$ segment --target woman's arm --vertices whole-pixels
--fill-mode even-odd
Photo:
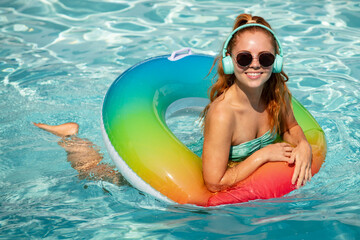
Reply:
[[[205,184],[210,191],[215,192],[226,189],[245,179],[264,163],[268,161],[286,161],[291,163],[291,155],[292,147],[286,143],[281,143],[273,144],[261,149],[250,156],[240,163],[233,167],[228,167],[228,162],[234,123],[234,119],[232,119],[231,112],[224,111],[224,109],[211,109],[208,114],[205,120],[204,139],[203,153],[202,157],[203,163],[203,175]]]
[[[285,122],[285,130],[283,134],[283,140],[289,143],[295,147],[292,153],[292,161],[295,161],[295,169],[292,178],[292,184],[296,184],[298,188],[306,183],[306,182],[311,180],[311,169],[312,151],[311,146],[308,142],[305,136],[303,131],[295,119],[293,111],[289,102],[288,104],[288,113],[285,117],[286,121]]]

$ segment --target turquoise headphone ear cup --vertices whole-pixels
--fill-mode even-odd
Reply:
[[[283,57],[277,54],[276,55],[275,60],[273,65],[273,69],[272,72],[275,73],[280,73],[282,71],[283,61]]]
[[[223,57],[222,61],[224,73],[227,74],[232,74],[234,71],[234,67],[231,56],[225,56],[227,57]]]

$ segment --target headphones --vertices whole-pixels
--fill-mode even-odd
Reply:
[[[231,56],[226,56],[227,51],[227,47],[234,34],[240,30],[246,28],[255,26],[260,27],[267,30],[268,31],[273,35],[277,43],[279,50],[279,54],[275,54],[275,60],[273,64],[273,68],[272,72],[275,73],[279,73],[282,71],[283,59],[283,53],[281,45],[279,40],[273,31],[269,28],[261,24],[255,23],[250,23],[241,26],[237,28],[230,34],[225,43],[222,51],[222,55],[223,59],[222,58],[223,69],[225,74],[232,74],[234,71],[234,65]]]

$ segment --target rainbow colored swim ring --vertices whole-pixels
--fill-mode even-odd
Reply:
[[[135,65],[118,77],[110,87],[104,99],[102,113],[102,132],[106,147],[112,159],[121,173],[134,187],[159,199],[172,203],[193,204],[201,206],[211,206],[244,202],[256,199],[264,199],[281,197],[296,188],[291,183],[291,177],[295,167],[283,162],[273,162],[264,164],[246,179],[242,181],[232,188],[215,194],[208,191],[204,184],[202,173],[202,162],[200,158],[186,147],[169,129],[165,121],[165,116],[167,109],[171,104],[180,99],[193,98],[205,99],[215,71],[206,77],[215,57],[204,55],[191,54],[191,50],[185,48],[182,52],[175,52],[170,56],[161,56],[149,59]],[[295,116],[312,147],[313,156],[312,165],[312,175],[318,172],[325,158],[326,152],[326,142],[324,132],[316,121],[311,115],[294,97],[292,101]]]

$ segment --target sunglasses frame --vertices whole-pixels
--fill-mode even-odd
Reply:
[[[235,61],[238,66],[244,68],[244,67],[248,67],[252,63],[254,59],[258,59],[258,60],[260,64],[263,68],[268,68],[274,64],[276,58],[274,54],[268,51],[259,52],[261,53],[256,57],[255,57],[250,53],[252,52],[246,51],[242,51],[238,53],[237,53],[235,57]],[[270,65],[266,66],[261,63],[261,58],[260,60],[262,54],[268,54],[272,55],[273,59],[272,63]],[[249,54],[247,55],[251,56],[251,61],[246,65],[241,65],[238,60],[238,56],[241,54]]]

